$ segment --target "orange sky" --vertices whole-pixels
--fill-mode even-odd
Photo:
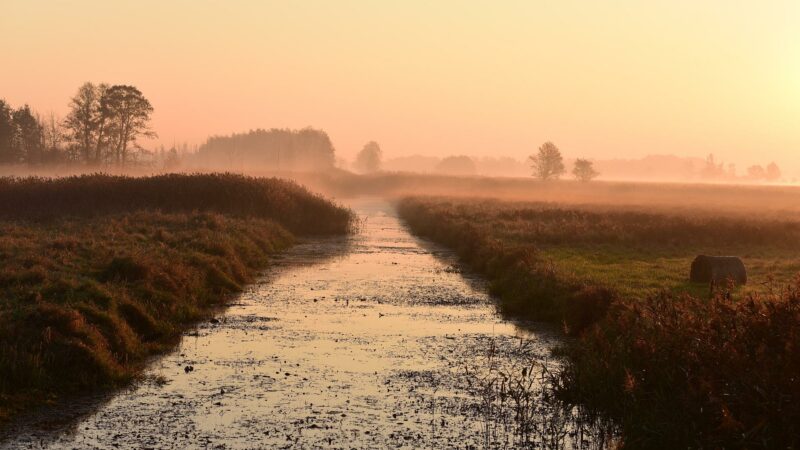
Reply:
[[[566,155],[596,158],[635,157],[656,153],[702,156],[710,152],[739,166],[775,160],[788,171],[800,174],[800,1],[774,1],[495,1],[198,1],[74,1],[0,0],[0,96],[16,106],[26,102],[39,111],[65,113],[69,98],[83,81],[135,84],[155,105],[154,127],[163,142],[201,142],[206,136],[259,127],[317,127],[327,130],[341,155],[349,159],[367,140],[378,140],[388,157],[417,153],[429,155],[457,154],[526,156],[545,140],[554,140]]]

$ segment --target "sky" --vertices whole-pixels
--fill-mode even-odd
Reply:
[[[321,1],[88,0],[80,1],[0,0],[0,96],[15,106],[26,103],[41,113],[66,114],[69,99],[84,81],[136,85],[154,105],[153,126],[161,143],[202,143],[207,136],[259,128],[310,126],[327,130],[340,156],[350,159],[369,140],[379,141],[386,157],[416,154],[526,157],[547,139],[556,143],[567,157],[635,158],[655,153],[702,157],[713,152],[719,160],[736,163],[742,173],[747,165],[775,161],[787,171],[800,174],[800,3],[796,1],[611,0],[437,1]]]

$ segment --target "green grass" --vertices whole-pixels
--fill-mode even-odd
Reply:
[[[350,232],[353,214],[289,182],[228,175],[167,176],[139,179],[98,175],[54,180],[4,180],[0,185],[0,198],[18,202],[19,210],[0,206],[0,421],[36,404],[56,401],[77,393],[119,386],[134,380],[149,356],[174,347],[183,331],[210,315],[268,264],[271,256],[294,243],[298,234]]]
[[[553,265],[559,275],[609,287],[623,297],[645,298],[664,290],[675,293],[687,292],[698,294],[705,288],[688,283],[689,266],[694,257],[700,254],[741,256],[748,268],[749,284],[736,292],[740,295],[765,291],[777,284],[789,284],[800,268],[800,221],[794,218],[788,219],[769,218],[757,219],[700,210],[677,212],[653,208],[607,207],[532,202],[445,198],[417,199],[402,204],[413,205],[417,211],[425,210],[459,228],[468,227],[483,239],[493,241],[507,247],[528,247],[535,251],[537,259]]]
[[[655,246],[643,249],[622,247],[608,244],[604,245],[546,246],[541,249],[541,257],[553,261],[561,270],[567,271],[582,279],[612,287],[620,296],[630,298],[646,298],[665,290],[674,293],[688,293],[701,296],[709,294],[709,287],[688,282],[688,270],[694,257],[699,254],[739,255],[746,263],[749,280],[747,285],[737,288],[735,292],[739,297],[752,293],[763,293],[773,287],[789,283],[800,270],[800,254],[797,250],[780,247],[765,248],[758,246],[722,245],[710,248],[682,247],[659,248]]]

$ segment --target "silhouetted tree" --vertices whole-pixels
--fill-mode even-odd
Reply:
[[[54,113],[50,113],[47,119],[43,124],[44,136],[44,143],[45,153],[44,162],[51,163],[63,161],[64,157],[62,145],[64,141],[64,131],[61,125],[61,122]]]
[[[382,163],[382,151],[379,146],[375,141],[369,141],[358,154],[355,161],[355,167],[359,172],[368,173],[379,171]]]
[[[575,162],[572,172],[576,179],[583,182],[589,182],[600,174],[594,169],[592,161],[585,159],[578,158]]]
[[[156,137],[155,133],[150,130],[149,126],[150,118],[153,108],[150,103],[136,87],[125,85],[114,85],[102,94],[100,105],[100,117],[107,117],[107,123],[103,125],[108,128],[108,134],[115,164],[124,166],[128,160],[128,154],[131,148],[136,148],[136,140],[141,137]]]
[[[12,117],[12,111],[10,107],[5,101],[0,99],[0,163],[10,163],[15,161],[14,148],[14,144],[15,126]]]
[[[781,177],[781,172],[779,168],[776,163],[772,162],[766,167],[765,179],[769,181],[778,181]]]
[[[105,85],[98,85],[88,82],[81,86],[76,94],[70,101],[70,110],[64,121],[64,125],[77,153],[84,162],[88,164],[101,162],[100,149],[103,138],[100,124],[105,122],[105,115],[101,120],[101,98],[106,89]]]
[[[532,175],[542,180],[557,179],[565,172],[565,169],[560,151],[552,142],[548,141],[543,144],[538,150],[538,154],[529,156],[531,166],[534,171]]]
[[[96,86],[97,103],[97,107],[94,120],[94,147],[91,155],[91,159],[94,164],[100,164],[109,160],[112,152],[111,145],[112,122],[113,118],[108,104],[109,100],[107,94],[110,88],[107,84],[102,83]]]
[[[44,129],[37,117],[35,117],[28,105],[24,105],[13,112],[12,116],[15,127],[15,135],[14,144],[16,148],[14,152],[18,162],[25,162],[29,164],[40,164],[42,161],[44,146]]]

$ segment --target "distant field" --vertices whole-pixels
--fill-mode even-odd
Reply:
[[[527,202],[538,202],[587,206],[596,205],[603,207],[613,205],[623,208],[646,208],[651,211],[694,214],[698,210],[726,216],[767,216],[779,218],[800,218],[800,185],[748,185],[613,181],[595,181],[587,183],[566,179],[555,182],[542,182],[532,177],[451,176],[402,172],[380,172],[372,174],[358,174],[338,169],[316,172],[273,171],[243,167],[238,173],[261,178],[274,177],[293,180],[315,191],[342,198],[367,195],[397,198],[417,195],[496,199]],[[73,168],[56,169],[0,166],[0,175],[9,176],[17,174],[50,177],[86,173]],[[185,174],[216,173],[213,168],[196,167],[188,170]],[[158,172],[141,168],[132,172],[139,176],[150,176]]]
[[[693,213],[699,210],[730,216],[747,216],[756,213],[785,219],[790,216],[800,219],[800,186],[624,182],[608,181],[596,181],[585,183],[572,180],[561,180],[557,182],[542,182],[531,177],[521,178],[449,176],[406,173],[381,173],[361,175],[339,170],[326,173],[285,173],[280,175],[292,178],[317,190],[339,196],[376,195],[399,198],[414,195],[496,199],[562,204],[630,207],[678,213]]]
[[[100,175],[55,179],[0,179],[0,385],[0,421],[21,409],[68,394],[118,385],[136,377],[148,356],[171,347],[186,327],[207,316],[269,263],[270,257],[290,245],[298,235],[347,233],[352,226],[353,213],[286,181],[213,174],[192,176],[174,175],[144,178],[113,177]]]
[[[720,215],[710,211],[668,211],[660,207],[629,207],[490,200],[478,198],[418,198],[405,199],[400,205],[404,216],[419,233],[437,235],[454,230],[468,230],[483,240],[492,241],[506,248],[526,249],[543,265],[551,266],[560,279],[605,286],[612,289],[622,297],[644,298],[662,291],[708,294],[709,286],[688,283],[689,266],[694,257],[701,254],[741,256],[747,266],[749,279],[748,285],[734,292],[740,296],[752,292],[765,292],[791,283],[800,270],[800,221],[789,218],[728,215]]]
[[[737,210],[673,210],[669,208],[562,204],[445,197],[414,197],[401,200],[398,205],[401,216],[415,233],[455,249],[464,263],[488,278],[504,312],[512,316],[556,322],[578,338],[564,350],[567,365],[561,379],[563,395],[609,414],[623,426],[626,442],[633,447],[684,448],[792,448],[800,444],[797,426],[800,421],[800,290],[800,222],[791,214],[742,214]],[[734,289],[729,299],[724,285],[710,295],[710,286],[688,284],[689,265],[696,254],[741,255],[749,271],[748,286]]]

